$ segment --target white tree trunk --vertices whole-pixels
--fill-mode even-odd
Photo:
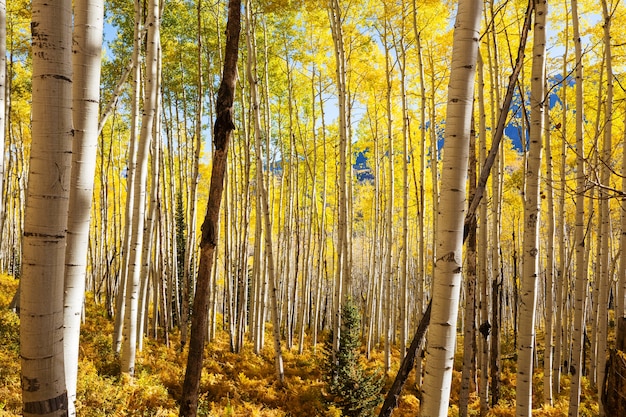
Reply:
[[[521,284],[520,316],[518,342],[518,360],[516,400],[516,415],[520,417],[530,417],[532,409],[532,390],[533,358],[535,338],[535,325],[537,301],[537,287],[539,272],[539,233],[541,200],[539,196],[540,186],[540,176],[542,153],[542,141],[544,117],[545,55],[547,2],[543,0],[535,1],[535,16],[530,100],[531,112],[528,155],[526,172],[525,205],[524,214],[525,218],[524,227],[523,274]]]
[[[488,230],[487,205],[487,199],[483,198],[479,206],[478,213],[479,225],[477,233],[478,242],[477,255],[478,306],[479,314],[478,324],[481,331],[478,337],[478,349],[477,367],[480,371],[478,386],[478,392],[481,416],[486,415],[488,410],[489,376],[488,368],[489,356],[489,317],[489,289],[487,273]],[[482,171],[487,154],[486,147],[486,139],[487,135],[484,90],[484,65],[482,56],[479,52],[477,69],[478,77],[478,92],[477,96],[479,112],[479,136],[480,140],[479,155],[480,170]]]
[[[148,28],[145,84],[146,98],[144,104],[142,123],[137,156],[137,169],[135,175],[133,187],[134,188],[133,219],[128,269],[128,280],[126,290],[126,306],[125,310],[122,355],[122,372],[132,377],[134,372],[137,338],[137,322],[143,237],[145,218],[146,195],[149,149],[152,138],[159,86],[158,85],[158,72],[160,20],[160,11],[159,0],[150,0],[148,7]]]
[[[277,301],[278,293],[272,243],[272,231],[270,219],[270,214],[267,191],[263,174],[263,166],[261,158],[262,153],[261,138],[262,129],[261,127],[256,85],[256,71],[254,66],[256,62],[256,50],[254,46],[253,37],[251,26],[251,20],[250,1],[247,1],[245,5],[246,39],[249,55],[246,69],[248,80],[250,84],[251,100],[253,108],[255,145],[255,153],[257,174],[257,192],[259,193],[262,206],[262,212],[257,214],[263,216],[264,223],[265,251],[267,258],[267,271],[269,276],[270,284],[271,315],[273,326],[273,336],[275,355],[275,368],[278,380],[282,383],[284,378],[284,372],[280,334],[278,300]]]
[[[339,142],[338,147],[339,157],[338,180],[338,218],[337,261],[335,275],[335,287],[333,309],[334,318],[333,323],[333,345],[334,351],[338,350],[339,344],[341,321],[341,307],[344,298],[348,295],[346,290],[350,276],[350,260],[348,236],[348,197],[349,189],[347,169],[348,161],[348,104],[346,74],[347,59],[345,54],[342,24],[343,20],[342,11],[338,0],[331,0],[328,11],[334,46],[336,68],[335,69],[339,116]]]
[[[135,0],[134,5],[133,63],[135,63],[134,67],[132,85],[131,118],[130,139],[128,153],[127,178],[127,192],[125,206],[125,221],[121,252],[122,260],[119,282],[117,286],[113,340],[113,346],[116,353],[121,352],[123,326],[125,313],[126,295],[126,289],[128,278],[128,262],[130,254],[130,245],[134,195],[134,189],[133,184],[136,171],[139,114],[139,107],[141,90],[139,84],[142,65],[138,65],[142,40],[141,24],[143,12],[143,2]]]
[[[606,188],[600,188],[600,208],[601,214],[600,237],[600,273],[597,279],[600,286],[599,291],[597,325],[597,368],[597,382],[598,395],[601,399],[604,387],[605,368],[607,359],[607,334],[609,302],[609,291],[612,281],[610,263],[612,257],[610,253],[611,216],[609,204],[610,195]],[[606,187],[610,187],[611,173],[612,134],[613,104],[613,86],[614,82],[612,68],[611,32],[612,14],[605,0],[601,0],[604,23],[604,50],[606,65],[606,99],[604,133],[601,158],[601,183]],[[599,412],[601,416],[605,415],[603,404],[599,401]]]
[[[575,248],[575,278],[572,347],[572,355],[569,369],[574,369],[571,379],[569,408],[568,415],[572,417],[578,416],[580,403],[583,343],[586,305],[587,305],[587,274],[585,258],[585,209],[584,205],[586,181],[585,174],[585,158],[583,132],[583,80],[582,51],[579,27],[579,20],[577,0],[571,0],[576,72],[575,73],[576,101],[576,152],[577,156],[576,173],[576,205],[574,242]]]
[[[569,346],[569,343],[562,343],[563,340],[569,340],[564,336],[568,327],[569,322],[563,319],[564,313],[564,307],[565,293],[568,289],[568,283],[566,279],[566,252],[565,229],[565,187],[560,187],[557,197],[557,203],[556,216],[558,220],[556,227],[556,240],[558,244],[558,263],[556,289],[556,307],[555,322],[560,327],[555,333],[555,350],[553,362],[553,388],[554,394],[560,394],[560,386],[562,359],[562,354],[564,346]],[[566,139],[567,135],[567,88],[562,88],[560,99],[562,104],[561,137]],[[559,181],[564,183],[566,178],[566,140],[561,140],[560,152],[559,175]],[[564,79],[567,77],[568,71],[567,67],[568,57],[568,42],[566,42],[563,58],[563,68],[562,72]],[[565,29],[566,39],[569,32],[568,19],[569,15],[566,15],[566,27]],[[567,317],[567,311],[564,316]]]
[[[6,121],[6,102],[5,98],[7,93],[6,76],[6,0],[0,0],[0,239],[3,235],[5,216],[5,198],[3,193],[4,187],[5,165],[5,143]],[[0,260],[2,260],[3,255],[0,253]]]
[[[22,270],[20,302],[21,325],[20,330],[23,416],[67,416],[68,399],[65,383],[63,349],[63,291],[68,202],[69,198],[72,140],[72,61],[71,52],[72,18],[70,1],[47,2],[36,0],[32,2],[32,142],[24,222]]]
[[[65,371],[70,415],[75,415],[74,403],[76,396],[80,329],[85,287],[91,206],[93,193],[98,141],[98,118],[99,106],[104,4],[102,0],[76,0],[74,8],[74,16],[73,69],[74,73],[73,94],[73,111],[74,133],[68,219],[67,244],[65,255],[64,339]]]
[[[551,146],[549,104],[546,100],[544,103],[544,123],[545,139],[546,161],[546,190],[547,216],[546,227],[547,231],[546,258],[545,310],[546,318],[545,339],[544,362],[543,366],[544,372],[544,404],[547,406],[553,406],[553,396],[554,386],[553,373],[554,339],[553,335],[555,326],[554,300],[555,296],[554,286],[555,274],[555,215],[553,171],[553,159]],[[557,333],[561,331],[561,322],[556,322]]]
[[[626,316],[625,300],[626,294],[626,256],[620,256],[619,263],[617,286],[617,296],[615,316],[616,318]],[[621,230],[620,235],[620,254],[626,254],[626,210],[620,210],[620,217]],[[621,200],[622,208],[626,203],[626,151],[624,151],[622,157],[621,173],[622,177],[621,185],[623,194]],[[626,143],[626,128],[622,139],[623,143]],[[626,115],[625,113],[624,124],[626,126]]]
[[[423,387],[423,400],[420,412],[421,417],[446,416],[448,412],[456,336],[456,331],[462,275],[462,258],[464,215],[466,208],[466,183],[472,108],[480,26],[483,2],[475,0],[459,0],[455,25],[447,110],[440,203],[438,216],[437,241],[437,259],[435,265],[433,285],[432,312],[426,362],[426,374]]]

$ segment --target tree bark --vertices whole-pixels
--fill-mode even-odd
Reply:
[[[77,0],[74,7],[74,37],[73,70],[74,74],[73,93],[73,118],[74,132],[68,218],[67,245],[65,252],[64,341],[65,374],[68,393],[69,415],[75,415],[74,401],[76,396],[81,315],[83,307],[89,243],[90,218],[94,184],[98,141],[98,120],[100,88],[100,69],[101,65],[104,5],[102,0]]]
[[[246,25],[246,38],[249,55],[248,54],[247,74],[251,89],[251,98],[254,114],[255,137],[257,180],[258,193],[260,194],[261,206],[262,211],[256,215],[262,215],[263,219],[265,248],[268,278],[270,282],[270,288],[271,316],[273,327],[273,336],[275,360],[275,368],[278,381],[282,383],[284,379],[284,373],[280,335],[278,292],[277,278],[275,272],[275,263],[273,255],[272,236],[272,231],[270,219],[270,214],[267,190],[263,173],[261,137],[261,128],[260,117],[256,87],[256,76],[253,71],[252,66],[256,61],[256,52],[253,46],[252,38],[250,1],[248,0],[245,7],[246,13],[245,17]]]
[[[443,158],[443,167],[441,183],[440,207],[438,215],[438,227],[435,233],[437,237],[437,258],[434,269],[432,319],[426,361],[426,371],[423,388],[423,400],[420,412],[421,417],[446,416],[448,412],[456,335],[456,324],[458,313],[458,301],[460,296],[463,236],[463,224],[466,208],[466,197],[465,193],[469,148],[469,139],[480,26],[483,5],[482,1],[461,0],[458,4],[457,19],[455,25],[445,135],[446,147]]]
[[[241,25],[240,18],[241,0],[229,0],[228,19],[226,30],[226,42],[223,75],[218,94],[216,105],[216,118],[214,126],[214,149],[212,171],[207,210],[203,224],[200,245],[200,259],[193,308],[188,358],[182,394],[180,416],[197,416],[199,385],[202,368],[204,346],[207,332],[210,275],[218,239],[218,222],[223,190],[223,181],[226,170],[228,146],[232,132],[235,128],[233,117],[233,107],[237,78],[237,67],[239,38]]]
[[[334,45],[335,61],[336,66],[335,70],[339,112],[339,143],[338,149],[339,155],[338,184],[339,189],[338,206],[338,220],[337,259],[335,275],[335,288],[333,306],[334,319],[333,324],[333,351],[338,351],[341,323],[341,307],[343,300],[347,295],[348,282],[350,278],[350,260],[348,234],[348,192],[349,185],[347,181],[348,157],[348,112],[348,104],[346,74],[347,59],[345,55],[343,32],[343,20],[342,11],[338,0],[331,0],[329,5],[328,12]]]
[[[138,129],[139,121],[139,110],[141,90],[139,85],[142,66],[135,64],[133,73],[132,88],[131,115],[130,140],[128,149],[127,182],[127,193],[125,205],[125,217],[124,230],[121,251],[121,268],[119,281],[117,285],[117,294],[115,302],[115,316],[113,338],[113,346],[116,353],[120,353],[123,339],[123,327],[124,323],[129,260],[133,219],[134,186],[133,186],[137,163],[137,148],[139,133]],[[134,24],[133,49],[133,62],[138,63],[141,54],[142,36],[141,24],[143,12],[143,2],[134,0]]]
[[[71,4],[69,0],[53,2],[34,0],[32,4],[32,140],[24,221],[22,270],[20,298],[20,350],[23,412],[24,416],[68,416],[68,400],[65,379],[63,351],[63,294],[67,217],[70,184],[71,156],[73,134],[72,117],[72,69],[71,65],[72,23]]]
[[[540,187],[540,175],[542,155],[542,136],[544,132],[544,104],[546,32],[547,1],[543,0],[532,0],[534,4],[533,59],[531,78],[531,88],[530,99],[531,113],[528,157],[526,171],[526,186],[525,190],[523,272],[521,287],[520,321],[518,341],[518,359],[516,401],[516,416],[521,417],[530,417],[532,410],[532,392],[533,358],[535,342],[535,327],[539,270],[539,236],[541,200],[539,195]]]
[[[134,178],[133,189],[133,219],[128,267],[128,277],[126,289],[126,301],[121,361],[123,373],[133,378],[136,357],[137,337],[137,322],[142,250],[145,219],[149,150],[150,144],[153,139],[153,130],[158,103],[159,88],[158,71],[159,50],[160,46],[160,0],[150,0],[147,11],[148,15],[147,19],[148,25],[145,88],[146,97],[144,103],[141,129],[137,152],[137,168]]]
[[[612,13],[609,9],[606,0],[602,0],[602,14],[604,22],[603,28],[604,54],[606,65],[606,90],[603,140],[601,158],[601,183],[605,187],[601,187],[599,200],[601,216],[600,235],[599,239],[601,256],[599,260],[600,274],[596,277],[599,287],[597,327],[596,325],[597,349],[596,367],[597,373],[596,383],[599,398],[601,398],[605,379],[607,356],[607,329],[609,318],[609,289],[613,280],[610,265],[611,260],[610,245],[611,224],[610,199],[609,191],[611,176],[611,158],[612,148],[613,90],[614,80],[613,76],[611,38]],[[599,416],[605,416],[603,401],[599,401]]]
[[[583,360],[585,312],[587,301],[587,275],[585,257],[585,222],[584,218],[585,210],[584,206],[586,181],[585,174],[585,164],[583,118],[584,111],[583,104],[583,81],[582,50],[579,26],[578,4],[576,0],[571,0],[574,45],[576,70],[575,74],[576,108],[576,204],[574,245],[575,243],[575,269],[574,309],[572,343],[572,356],[569,368],[573,370],[570,388],[570,398],[568,416],[573,417],[578,416],[579,412]]]
[[[468,415],[469,396],[472,378],[472,374],[475,370],[476,350],[476,288],[477,264],[476,229],[475,225],[469,229],[467,239],[467,269],[465,287],[465,296],[463,337],[463,358],[460,393],[459,396],[459,417],[465,417]],[[473,126],[470,138],[470,151],[468,172],[470,201],[475,193],[476,185],[476,136]]]

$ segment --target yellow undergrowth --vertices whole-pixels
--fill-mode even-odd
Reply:
[[[307,343],[303,354],[297,354],[297,346],[291,351],[284,350],[285,383],[280,385],[276,380],[271,342],[267,344],[258,356],[247,343],[241,353],[232,353],[226,332],[219,332],[219,338],[207,345],[200,389],[198,416],[256,416],[260,417],[303,416],[341,417],[341,411],[324,402],[322,376],[320,372],[321,348],[314,354]],[[179,334],[171,333],[169,347],[161,340],[145,339],[143,351],[138,354],[135,379],[127,382],[120,377],[120,365],[112,346],[113,323],[107,316],[105,310],[87,299],[86,321],[82,328],[77,407],[78,416],[177,416],[187,352],[181,352]],[[21,394],[19,380],[19,317],[7,308],[17,289],[17,281],[10,277],[0,275],[0,409],[0,416],[16,416],[21,414]],[[488,416],[496,417],[513,416],[515,400],[515,363],[512,342],[504,340],[502,347],[502,398],[498,405],[490,409]],[[394,413],[394,417],[415,416],[419,408],[420,394],[413,371],[399,399],[399,406]],[[555,396],[554,406],[541,406],[533,411],[533,416],[552,417],[568,415],[569,377],[563,376],[561,383],[561,393]],[[597,398],[587,379],[583,377],[581,416],[592,416],[598,413]],[[450,416],[458,415],[460,376],[460,353],[456,358],[452,386]],[[534,376],[534,404],[542,404],[543,376],[539,369]],[[470,398],[469,416],[479,415],[479,399],[473,394]],[[371,352],[370,365],[383,363],[384,355],[379,349]],[[388,374],[385,392],[390,387],[398,367],[396,360]]]

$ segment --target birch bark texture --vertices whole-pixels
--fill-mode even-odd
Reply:
[[[137,323],[139,300],[141,261],[145,220],[147,177],[148,179],[149,152],[158,104],[159,81],[158,77],[160,38],[160,0],[150,0],[147,9],[148,14],[147,21],[148,28],[147,37],[146,69],[145,82],[145,97],[141,128],[137,152],[137,166],[132,186],[134,190],[132,207],[133,213],[133,219],[126,291],[126,304],[125,308],[122,353],[122,372],[131,377],[134,376],[137,342]]]
[[[71,55],[72,29],[72,5],[70,0],[51,2],[33,0],[32,5],[32,141],[25,211],[20,306],[21,310],[20,341],[23,416],[66,416],[68,402],[63,361],[63,290],[68,203],[69,199],[72,141],[72,59]]]
[[[246,44],[249,52],[246,73],[250,86],[250,90],[254,123],[255,153],[255,161],[257,173],[257,186],[262,212],[258,214],[263,217],[264,236],[267,272],[270,283],[270,300],[271,316],[273,327],[272,331],[275,354],[275,366],[277,379],[282,383],[284,379],[284,371],[280,335],[279,307],[276,271],[272,241],[272,229],[270,219],[270,213],[268,193],[263,174],[261,135],[262,131],[257,90],[256,61],[257,57],[253,39],[253,33],[251,25],[251,2],[247,0],[245,6]]]
[[[568,413],[568,417],[577,417],[579,412],[583,358],[583,351],[585,319],[585,313],[587,302],[587,287],[588,279],[585,258],[585,190],[586,186],[584,134],[583,125],[584,118],[583,97],[583,71],[581,38],[579,24],[578,4],[577,0],[571,0],[571,13],[576,65],[575,73],[576,145],[576,205],[574,238],[575,250],[575,282],[573,308],[572,352],[570,366],[573,371],[570,387],[570,399]]]
[[[74,137],[72,152],[72,157],[67,234],[67,246],[65,250],[64,341],[65,374],[68,393],[69,415],[75,415],[74,402],[76,395],[81,317],[84,298],[87,263],[87,253],[89,246],[89,226],[95,174],[98,140],[98,124],[104,5],[102,0],[76,0],[74,8],[73,76],[73,115]]]
[[[542,155],[542,144],[544,116],[546,30],[547,1],[543,0],[533,0],[535,20],[533,34],[533,60],[531,72],[531,90],[530,97],[531,113],[526,178],[523,246],[523,272],[521,284],[521,295],[518,343],[518,360],[516,402],[516,413],[518,417],[531,416],[532,408],[532,390],[533,358],[535,338],[535,327],[539,270],[539,233],[541,200],[539,195],[540,187],[540,175]]]
[[[459,0],[455,24],[450,79],[449,83],[444,152],[441,179],[441,191],[436,233],[437,243],[437,257],[434,270],[431,325],[426,360],[426,370],[423,388],[423,401],[420,413],[422,417],[444,416],[448,414],[456,334],[456,328],[462,279],[462,256],[464,221],[466,206],[466,184],[475,77],[483,2],[475,0]]]

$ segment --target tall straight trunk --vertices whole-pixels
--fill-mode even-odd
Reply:
[[[617,297],[615,315],[616,318],[626,316],[626,256],[620,256],[618,269],[617,290]],[[622,254],[626,253],[626,210],[620,210],[620,223],[621,227],[620,232],[620,253]],[[621,174],[622,178],[621,184],[623,195],[622,193],[621,203],[623,207],[626,203],[626,151],[623,151],[622,156]],[[626,143],[626,129],[624,129],[624,134],[622,138],[622,142]],[[626,126],[626,111],[625,113],[623,124]]]
[[[265,249],[268,277],[270,284],[271,315],[273,327],[273,338],[275,354],[275,365],[277,378],[281,384],[284,378],[284,374],[280,333],[277,280],[273,255],[272,234],[268,196],[263,171],[261,137],[262,131],[258,98],[256,88],[257,82],[256,69],[256,51],[251,24],[251,18],[250,1],[248,0],[245,5],[246,37],[246,42],[248,50],[248,59],[246,67],[246,72],[250,86],[251,99],[254,121],[255,151],[257,179],[257,191],[260,195],[262,212],[256,214],[263,217]]]
[[[206,216],[203,224],[200,245],[200,257],[192,315],[188,357],[182,393],[180,416],[196,416],[197,412],[200,377],[202,369],[204,346],[207,334],[209,294],[210,290],[209,285],[218,238],[218,228],[219,214],[223,191],[223,184],[227,163],[227,155],[230,138],[235,127],[233,119],[233,105],[236,88],[238,51],[240,28],[240,14],[241,4],[240,0],[229,0],[223,75],[216,102],[216,118],[214,126],[214,146],[212,170]]]
[[[573,36],[575,51],[576,122],[576,194],[575,233],[574,237],[575,251],[575,266],[576,270],[575,277],[573,331],[572,338],[572,355],[570,366],[573,371],[571,379],[569,409],[567,414],[571,417],[575,417],[579,415],[583,358],[585,315],[587,295],[587,274],[585,258],[585,189],[586,185],[585,168],[585,157],[583,119],[584,110],[583,103],[583,79],[582,50],[579,26],[578,4],[576,0],[571,0]]]
[[[63,303],[66,236],[71,166],[72,134],[72,21],[71,4],[68,0],[49,3],[36,0],[32,2],[32,140],[24,221],[22,269],[20,297],[20,346],[23,416],[66,416],[68,412],[68,399],[64,374],[63,333]]]
[[[417,40],[418,66],[419,70],[420,90],[420,141],[419,184],[418,207],[418,246],[417,297],[418,313],[422,313],[424,309],[424,281],[426,257],[425,230],[425,175],[426,165],[425,161],[426,133],[426,107],[427,103],[426,94],[426,82],[425,78],[421,36],[417,26],[417,11],[416,0],[412,0],[413,27],[415,36]],[[418,368],[421,375],[421,361],[419,361]],[[416,385],[420,386],[420,376]]]
[[[400,50],[400,56],[399,60],[400,68],[400,81],[402,112],[402,150],[403,154],[402,163],[402,230],[401,234],[402,250],[400,265],[400,295],[399,299],[400,307],[400,343],[399,347],[400,351],[400,359],[405,357],[409,335],[408,332],[408,321],[409,307],[408,303],[409,249],[409,175],[408,175],[410,160],[409,150],[410,134],[409,118],[407,97],[406,48],[402,36],[398,42]]]
[[[489,336],[490,332],[489,313],[490,301],[487,268],[488,233],[487,200],[483,198],[478,209],[478,218],[479,218],[477,259],[479,295],[479,327],[480,333],[478,345],[478,356],[477,360],[480,371],[478,390],[481,416],[485,416],[489,408]],[[484,65],[482,56],[479,52],[477,67],[478,82],[479,132],[480,143],[479,150],[479,159],[482,171],[486,158],[486,134],[487,136],[484,91]]]
[[[184,306],[189,306],[189,300],[193,299],[193,293],[189,293],[193,288],[192,278],[195,270],[196,250],[196,226],[197,222],[196,217],[197,195],[199,179],[199,166],[202,147],[203,101],[204,103],[202,48],[203,50],[202,37],[202,18],[201,13],[203,4],[202,0],[197,0],[197,36],[196,40],[197,44],[197,91],[195,129],[195,140],[192,164],[192,175],[190,179],[188,202],[189,224],[186,245],[183,278],[184,286],[183,290],[186,302]],[[181,345],[183,346],[187,343],[189,314],[188,308],[183,308],[182,312],[181,335]]]
[[[564,305],[566,299],[565,293],[568,289],[566,270],[565,213],[565,203],[566,157],[567,117],[567,86],[561,89],[562,118],[560,130],[561,138],[559,172],[559,183],[557,199],[556,217],[558,221],[556,225],[556,240],[558,243],[558,256],[557,279],[555,290],[556,291],[555,322],[557,326],[554,343],[555,347],[555,351],[553,361],[553,392],[555,395],[560,393],[560,382],[563,352],[565,347],[570,344],[561,342],[568,339],[564,337],[565,330],[569,327],[568,321],[563,319]],[[562,76],[565,81],[568,76],[567,66],[569,51],[569,42],[566,40],[563,61]],[[566,11],[566,25],[564,30],[566,39],[568,39],[569,27],[569,16]]]
[[[520,320],[518,342],[518,360],[516,400],[516,415],[520,417],[526,416],[530,417],[532,408],[532,391],[533,359],[535,340],[535,327],[539,270],[539,233],[541,204],[540,195],[540,176],[544,127],[545,63],[546,24],[547,4],[545,0],[534,0],[534,28],[530,102],[531,110],[528,157],[526,172],[525,204],[524,213],[524,230],[523,273],[521,285]]]
[[[445,147],[441,185],[440,207],[436,232],[438,244],[433,283],[433,298],[431,327],[426,362],[426,375],[423,388],[423,401],[420,413],[421,417],[446,416],[448,411],[456,335],[456,328],[461,282],[462,251],[465,205],[465,193],[469,148],[469,139],[480,26],[483,2],[472,0],[461,0],[458,4],[458,9],[454,33],[450,80],[448,94],[447,123],[445,135]]]
[[[339,0],[331,0],[328,11],[334,46],[335,60],[335,72],[339,112],[339,141],[338,148],[339,156],[338,179],[338,218],[337,261],[335,275],[335,287],[333,307],[334,320],[333,325],[333,352],[337,351],[339,347],[341,320],[341,308],[344,298],[348,295],[346,290],[350,279],[350,260],[348,236],[348,190],[349,186],[347,182],[348,156],[348,103],[346,73],[347,59],[345,55],[343,32],[343,18]]]
[[[6,209],[7,200],[4,196],[9,194],[4,192],[4,187],[8,185],[4,180],[6,167],[5,166],[5,136],[7,119],[6,114],[7,105],[6,104],[7,89],[6,56],[6,38],[7,34],[6,19],[6,0],[0,0],[0,237],[2,237],[5,229]],[[3,263],[5,254],[1,247],[0,249],[0,268],[6,270]]]
[[[600,239],[600,273],[598,277],[600,288],[598,303],[597,343],[597,381],[598,397],[602,398],[606,370],[607,352],[607,333],[609,302],[609,289],[612,281],[610,263],[612,257],[610,251],[611,217],[609,202],[609,192],[607,187],[611,187],[611,169],[612,139],[613,131],[612,127],[613,111],[613,89],[614,79],[612,65],[611,32],[612,16],[613,11],[609,10],[606,0],[601,0],[604,23],[604,52],[606,64],[606,96],[604,130],[601,159],[601,182],[604,187],[600,189],[600,208],[601,212]],[[606,414],[601,400],[599,410],[601,416]]]
[[[100,86],[100,71],[102,50],[103,22],[104,5],[102,0],[77,0],[74,7],[73,71],[74,75],[73,92],[73,114],[74,134],[72,154],[72,172],[70,187],[66,256],[65,254],[64,343],[65,375],[68,394],[69,415],[75,415],[74,403],[76,396],[81,315],[84,298],[87,263],[87,251],[89,247],[89,227],[95,175],[98,139],[98,121]]]
[[[438,217],[440,197],[439,185],[440,181],[439,176],[439,154],[438,136],[436,124],[436,94],[437,86],[433,54],[432,49],[429,55],[430,61],[431,83],[430,106],[430,157],[432,193],[432,228],[433,232],[432,235],[431,250],[432,254],[428,262],[434,263],[437,258],[436,230],[438,230]]]
[[[148,27],[145,84],[145,97],[140,136],[137,151],[137,166],[133,186],[133,220],[128,268],[128,279],[126,289],[126,300],[121,363],[122,361],[122,372],[130,377],[134,376],[136,354],[137,332],[138,303],[140,282],[141,260],[145,219],[146,193],[146,188],[148,173],[148,161],[150,144],[152,140],[159,89],[158,68],[160,41],[160,5],[159,0],[149,0],[147,21]]]
[[[148,291],[150,287],[150,279],[152,270],[153,252],[157,224],[158,206],[158,181],[160,173],[158,167],[158,163],[161,151],[161,147],[159,142],[155,140],[152,144],[152,166],[150,196],[149,206],[146,218],[146,222],[142,252],[141,274],[137,324],[137,349],[141,352],[143,348],[143,339],[145,332],[147,312],[149,307],[148,298]],[[155,127],[155,138],[158,138],[157,129]]]
[[[464,337],[463,342],[463,360],[460,393],[459,396],[459,416],[464,417],[468,415],[469,396],[472,378],[472,374],[475,370],[476,346],[476,278],[477,274],[476,231],[476,222],[470,226],[467,238],[467,267],[465,287],[465,297],[463,333]],[[475,194],[476,188],[476,136],[473,126],[470,138],[470,151],[468,171],[470,201]]]
[[[546,228],[547,241],[546,246],[546,260],[545,271],[546,275],[545,290],[545,311],[546,316],[545,339],[544,362],[543,366],[544,374],[544,404],[547,406],[553,406],[553,393],[555,390],[553,376],[554,340],[554,329],[556,324],[557,331],[560,331],[561,323],[554,321],[555,296],[554,285],[556,268],[555,267],[555,212],[554,195],[553,162],[551,138],[549,107],[548,100],[544,100],[544,119],[546,164],[546,187],[545,187],[547,211]]]
[[[324,260],[326,252],[326,214],[327,192],[327,147],[324,104],[322,82],[322,78],[320,73],[319,80],[319,95],[320,117],[322,140],[322,156],[323,162],[322,167],[322,171],[321,209],[321,217],[319,221],[318,242],[318,265],[317,270],[318,288],[316,305],[314,319],[314,328],[312,341],[315,350],[317,344],[317,340],[321,309],[323,275],[326,265]]]
[[[122,263],[117,290],[113,339],[114,351],[119,354],[122,346],[126,299],[126,290],[128,278],[128,271],[133,218],[134,189],[133,184],[136,173],[137,157],[137,148],[139,132],[139,110],[141,91],[139,84],[141,76],[141,65],[137,65],[141,54],[142,36],[141,24],[143,12],[143,2],[135,0],[134,5],[133,62],[135,62],[132,83],[131,118],[130,138],[128,151],[127,182],[127,192],[125,206],[125,219],[122,246],[121,251]]]
[[[386,220],[382,223],[387,225],[385,238],[386,246],[384,265],[385,265],[384,276],[385,299],[384,304],[387,309],[387,314],[384,314],[385,319],[384,326],[384,368],[385,372],[389,372],[391,365],[391,351],[392,337],[394,332],[392,322],[395,311],[392,307],[392,286],[394,279],[394,259],[393,255],[395,234],[394,229],[395,172],[394,161],[393,125],[392,92],[393,85],[391,55],[390,48],[387,43],[387,39],[389,35],[389,22],[385,19],[382,43],[385,45],[386,101],[385,109],[386,111],[386,130],[387,148],[386,152],[388,161],[388,172],[386,200]]]

